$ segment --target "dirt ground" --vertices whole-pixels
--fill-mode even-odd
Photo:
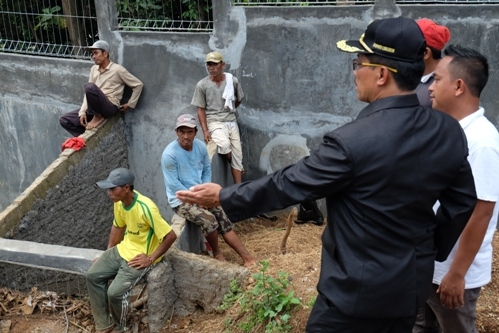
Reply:
[[[285,232],[286,216],[282,216],[276,221],[257,218],[236,224],[236,231],[251,252],[260,260],[267,259],[270,264],[269,273],[275,277],[278,271],[284,271],[290,274],[295,295],[301,299],[302,303],[292,314],[290,321],[293,333],[302,333],[311,309],[309,305],[316,295],[315,287],[318,280],[320,265],[320,238],[325,226],[320,227],[310,224],[302,224],[294,226],[287,242],[287,252],[284,256],[280,250],[280,242]],[[24,294],[0,288],[0,305],[1,323],[6,326],[0,330],[1,333],[70,333],[95,332],[87,299],[76,299],[62,295],[55,295],[34,290],[30,293]],[[499,236],[497,232],[494,238],[494,258],[492,282],[484,288],[478,301],[478,329],[480,333],[499,333]],[[228,318],[241,318],[237,305],[223,313],[204,314],[201,310],[187,317],[173,317],[161,333],[201,333],[228,332],[225,326]],[[138,309],[131,313],[132,332],[147,333],[147,309]],[[224,254],[228,261],[240,264],[240,259],[225,243],[221,242]],[[232,333],[240,332],[235,324],[229,328]],[[255,333],[264,333],[263,328],[255,331]],[[259,265],[251,270],[257,273]]]

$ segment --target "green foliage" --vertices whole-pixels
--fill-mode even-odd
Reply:
[[[182,4],[188,8],[182,14],[182,18],[185,19],[193,20],[197,20],[198,16],[198,8],[197,1],[187,0],[182,0]]]
[[[229,293],[228,293],[224,295],[224,299],[222,305],[220,305],[219,310],[223,310],[222,311],[226,310],[232,306],[243,294],[243,292],[241,288],[238,283],[237,279],[235,279],[230,282]]]
[[[161,1],[149,0],[117,0],[116,4],[119,15],[123,17],[128,17],[136,19],[155,19],[156,17],[155,11],[162,9]]]
[[[244,332],[252,332],[257,326],[265,326],[265,333],[282,332],[288,332],[292,328],[289,324],[291,310],[296,306],[301,304],[300,300],[294,296],[294,290],[289,290],[291,285],[290,279],[288,273],[280,271],[277,277],[273,277],[267,274],[269,266],[269,262],[265,260],[259,263],[261,266],[260,272],[252,275],[255,280],[254,288],[244,291],[241,289],[235,280],[230,283],[230,292],[224,297],[224,301],[220,308],[223,311],[238,302],[241,308],[241,313],[247,313],[237,326]],[[232,319],[226,320],[226,327],[232,324]]]
[[[316,299],[318,297],[314,296],[316,297],[312,297],[307,304],[308,306],[313,307],[315,305]]]
[[[122,30],[172,30],[189,28],[192,22],[200,21],[205,22],[211,20],[211,0],[175,0],[171,1],[155,0],[117,0],[116,4],[120,21],[119,25]]]
[[[46,30],[52,26],[56,26],[63,29],[67,27],[65,18],[60,16],[61,6],[53,6],[55,7],[46,8],[42,9],[42,14],[37,16],[38,24],[34,28],[35,31],[41,28]]]

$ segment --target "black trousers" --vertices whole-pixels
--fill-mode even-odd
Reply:
[[[416,319],[416,315],[408,317],[392,318],[365,318],[351,317],[344,314],[338,309],[321,294],[319,294],[313,308],[306,327],[306,333],[411,333]]]
[[[90,83],[85,84],[85,94],[87,102],[87,121],[91,120],[95,114],[100,114],[105,118],[109,118],[118,112],[118,107],[109,101],[109,100],[100,89],[94,83]],[[74,136],[78,136],[85,132],[85,128],[80,123],[78,114],[80,109],[77,109],[60,116],[59,121],[62,127]]]

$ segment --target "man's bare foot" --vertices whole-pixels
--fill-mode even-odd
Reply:
[[[101,124],[104,120],[105,119],[102,115],[98,114],[95,114],[91,121],[88,123],[87,124],[86,129],[91,129],[95,128]]]
[[[256,260],[253,258],[249,259],[248,259],[243,262],[243,266],[248,268],[252,267],[256,265]]]
[[[214,258],[217,260],[221,261],[225,261],[226,260],[223,254],[221,252],[217,254],[214,254]]]

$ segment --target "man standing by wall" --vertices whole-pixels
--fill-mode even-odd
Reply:
[[[109,60],[109,44],[103,40],[99,40],[88,48],[92,54],[92,58],[95,63],[90,72],[89,81],[85,86],[85,95],[81,108],[62,115],[59,119],[61,126],[74,136],[78,136],[84,133],[85,130],[94,128],[101,124],[105,119],[114,115],[120,111],[124,112],[129,108],[135,108],[142,91],[143,85],[141,81],[131,74],[122,66]],[[129,86],[132,90],[132,94],[127,103],[120,105],[124,90],[125,85]]]
[[[476,317],[476,304],[481,288],[491,280],[492,258],[492,240],[497,223],[499,206],[495,204],[499,198],[499,135],[495,127],[484,115],[484,110],[480,105],[480,95],[488,80],[489,73],[487,59],[477,51],[459,46],[450,45],[444,52],[445,56],[438,65],[435,71],[435,79],[430,88],[433,107],[450,115],[460,122],[467,137],[469,150],[468,158],[473,172],[478,199],[474,210],[463,232],[446,261],[435,263],[432,291],[427,303],[433,313],[419,313],[416,325],[413,330],[414,333],[424,332],[429,333],[440,332],[439,325],[443,332],[462,333],[478,333],[475,325]]]
[[[427,44],[424,55],[425,69],[421,81],[415,91],[422,106],[432,107],[428,89],[433,81],[433,73],[437,65],[441,58],[442,51],[445,45],[450,39],[450,32],[448,28],[437,24],[431,20],[423,18],[416,21],[422,31]]]
[[[133,189],[134,177],[131,171],[124,168],[119,168],[112,171],[106,180],[97,182],[98,186],[107,190],[109,197],[114,203],[114,218],[109,239],[108,248],[87,271],[86,276],[88,293],[97,333],[111,333],[124,332],[128,307],[129,291],[149,270],[155,263],[159,262],[177,238],[175,233],[159,213],[159,209],[153,201]],[[112,283],[108,285],[110,279],[114,279]]]
[[[227,243],[242,257],[244,266],[253,266],[255,261],[232,228],[232,224],[221,207],[206,208],[201,206],[183,203],[175,197],[175,193],[180,190],[185,190],[193,186],[211,181],[211,168],[206,145],[195,137],[197,133],[197,126],[194,116],[185,113],[177,118],[175,130],[178,137],[166,147],[162,155],[161,163],[168,201],[175,213],[200,227],[212,249],[214,258],[222,261],[226,260],[218,245],[218,237],[220,233]]]
[[[237,78],[228,73],[224,73],[225,63],[222,54],[218,52],[209,52],[206,57],[206,65],[209,75],[197,83],[191,104],[197,107],[198,118],[204,135],[204,139],[206,143],[213,140],[218,147],[218,153],[225,156],[230,164],[234,183],[240,183],[242,179],[243,166],[242,163],[242,149],[239,130],[236,119],[236,110],[242,101],[244,94],[241,86]]]
[[[293,165],[257,180],[223,188],[216,184],[205,184],[192,187],[189,191],[179,191],[176,196],[182,201],[206,206],[221,205],[229,217],[237,220],[267,211],[283,208],[302,201],[326,197],[328,223],[322,237],[321,273],[318,285],[318,296],[307,325],[307,332],[354,333],[362,332],[407,333],[412,331],[418,309],[427,300],[435,257],[445,258],[470,217],[476,201],[473,179],[467,157],[466,139],[457,121],[448,115],[421,106],[414,91],[424,71],[423,57],[426,44],[421,31],[414,20],[402,17],[373,21],[359,40],[341,41],[336,44],[340,50],[358,54],[352,65],[358,100],[369,103],[359,114],[356,120],[325,135],[323,144],[314,152]],[[442,233],[451,245],[447,251],[440,242]],[[433,206],[438,199],[442,204],[439,214],[435,216]]]

